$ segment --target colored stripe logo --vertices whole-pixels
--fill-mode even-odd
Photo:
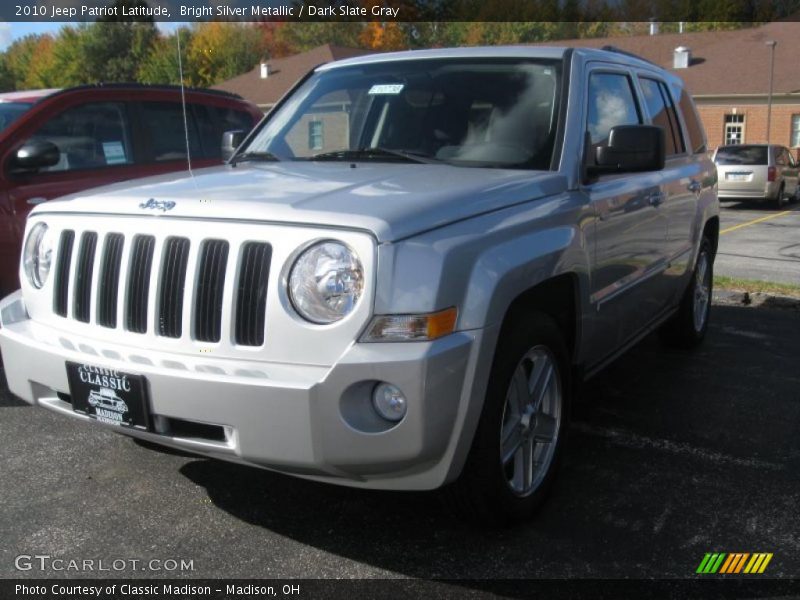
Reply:
[[[696,571],[697,574],[759,574],[764,573],[773,556],[773,553],[706,553]]]

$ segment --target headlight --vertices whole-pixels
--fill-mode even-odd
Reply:
[[[50,271],[52,255],[52,239],[48,232],[48,228],[45,223],[39,222],[30,231],[24,247],[23,264],[26,275],[31,284],[37,289],[43,287],[46,281]]]
[[[303,318],[313,323],[328,324],[340,320],[353,310],[362,294],[363,288],[363,269],[361,263],[355,253],[342,243],[333,241],[324,241],[311,246],[298,257],[291,269],[288,284],[288,291],[293,306]]]

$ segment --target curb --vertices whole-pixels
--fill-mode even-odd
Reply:
[[[723,289],[714,289],[712,299],[714,304],[733,306],[743,306],[755,308],[767,308],[800,311],[800,298],[770,294],[759,292],[749,293],[751,292]]]

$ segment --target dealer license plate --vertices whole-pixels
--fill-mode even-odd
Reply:
[[[142,376],[81,363],[67,362],[66,365],[73,410],[108,424],[145,430],[148,429],[149,417],[145,393],[145,378]]]

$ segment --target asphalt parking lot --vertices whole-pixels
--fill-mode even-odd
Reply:
[[[721,201],[721,232],[719,250],[715,264],[715,274],[729,277],[800,285],[800,205],[796,203],[786,205],[780,211],[747,202]]]
[[[63,571],[15,571],[15,556],[39,553],[66,559],[192,559],[194,570],[177,575],[198,577],[343,578],[353,577],[486,578],[620,577],[629,578],[692,577],[705,552],[774,552],[767,576],[800,578],[800,371],[796,368],[800,322],[795,311],[716,305],[706,345],[692,353],[664,349],[653,335],[585,387],[554,493],[536,520],[521,527],[496,531],[476,530],[450,518],[434,495],[360,491],[318,484],[254,469],[182,455],[155,452],[111,432],[30,407],[0,391],[0,507],[0,577],[76,577]],[[87,574],[87,576],[159,576],[163,573],[125,571]]]

